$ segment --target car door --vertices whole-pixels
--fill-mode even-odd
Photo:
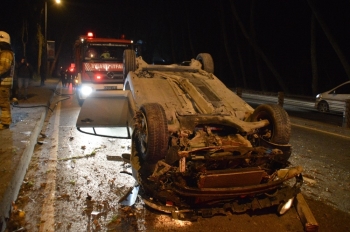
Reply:
[[[104,91],[92,93],[84,102],[79,113],[76,124],[78,130],[84,133],[100,136],[127,139],[131,138],[133,121],[136,110],[131,92],[128,90],[125,91],[119,90],[115,91]]]

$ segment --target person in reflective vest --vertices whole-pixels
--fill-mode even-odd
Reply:
[[[10,42],[10,38],[9,34],[3,31],[0,31],[0,89],[0,130],[7,129],[12,122],[11,111],[11,106],[10,101],[12,85],[13,85],[14,65],[14,54],[11,48]]]

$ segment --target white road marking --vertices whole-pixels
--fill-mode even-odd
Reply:
[[[298,124],[291,123],[291,125],[298,127],[315,131],[326,134],[335,136],[340,137],[346,139],[350,139],[350,136],[343,135],[336,133],[330,132],[323,130],[317,129],[313,127],[300,125]]]
[[[61,102],[58,102],[56,109],[51,117],[50,122],[53,117],[54,123],[50,142],[48,143],[49,149],[49,160],[47,170],[48,170],[46,180],[47,181],[44,192],[45,193],[45,197],[41,214],[39,232],[51,232],[55,231],[55,206],[54,208],[55,203],[56,183],[57,161],[58,148],[59,124],[60,116]]]

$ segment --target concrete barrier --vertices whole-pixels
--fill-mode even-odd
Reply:
[[[278,104],[282,107],[283,107],[284,101],[284,93],[282,92],[278,92]]]

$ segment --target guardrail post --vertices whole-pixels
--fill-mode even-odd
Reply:
[[[238,88],[240,87],[236,88],[236,93],[241,99],[242,97],[242,88]]]
[[[350,128],[350,99],[348,100],[346,100],[345,103],[345,109],[343,113],[343,127],[348,128]]]
[[[283,107],[284,101],[284,93],[282,92],[278,92],[278,104],[282,107]]]

